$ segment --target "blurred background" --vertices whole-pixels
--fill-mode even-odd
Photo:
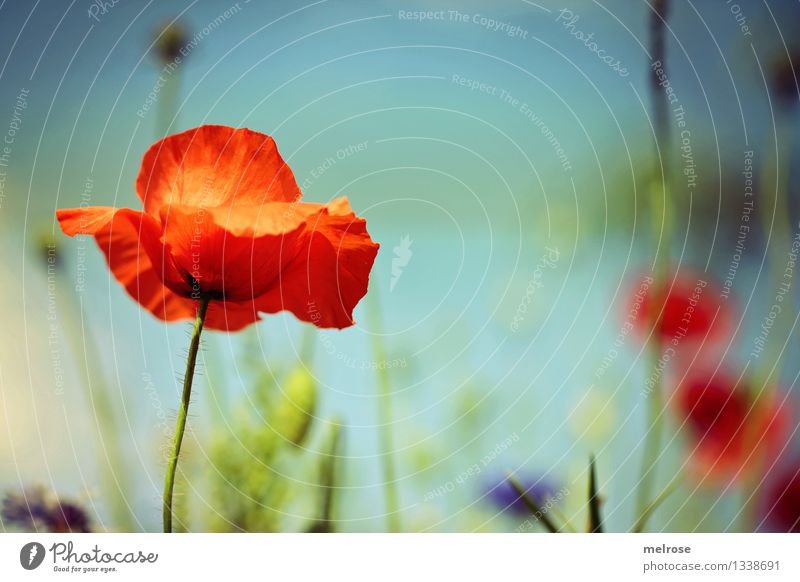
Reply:
[[[563,524],[586,530],[590,454],[595,456],[606,529],[628,531],[646,507],[636,501],[650,426],[646,385],[656,374],[664,392],[657,468],[649,475],[651,496],[670,488],[647,524],[652,531],[719,531],[795,528],[798,521],[769,520],[769,509],[786,505],[773,491],[796,490],[797,311],[794,254],[797,250],[797,67],[797,2],[679,2],[476,0],[271,2],[14,0],[0,3],[0,245],[0,311],[0,489],[8,495],[2,529],[41,527],[13,510],[71,500],[94,530],[159,531],[165,448],[172,436],[191,323],[164,324],[139,307],[114,280],[92,238],[66,239],[53,219],[56,208],[92,205],[141,208],[133,186],[145,148],[161,137],[207,123],[246,127],[274,136],[309,202],[347,195],[381,249],[353,328],[321,331],[281,313],[237,334],[206,333],[178,483],[178,522],[189,531],[389,531],[534,531],[504,479],[513,471]],[[705,422],[688,419],[671,388],[700,367],[720,370],[780,403],[782,430],[764,466],[714,482],[693,475],[693,438],[732,413],[729,399]],[[636,293],[648,272],[657,280],[703,282],[705,307],[728,318],[725,331],[702,338],[659,366]],[[664,37],[662,86],[654,86],[657,37]],[[781,288],[781,314],[769,317]],[[666,105],[666,124],[659,124],[659,102]]]

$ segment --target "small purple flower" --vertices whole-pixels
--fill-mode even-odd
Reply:
[[[486,498],[496,506],[501,509],[520,516],[529,515],[530,511],[515,490],[506,477],[489,485],[486,489]],[[556,489],[552,484],[541,477],[527,476],[517,477],[524,487],[527,494],[540,506],[545,504],[547,500],[556,496]]]
[[[49,517],[48,524],[50,531],[59,532],[85,533],[90,532],[89,522],[88,517],[84,509],[75,503],[67,501],[59,501],[52,509]]]
[[[0,516],[6,525],[12,525],[27,531],[44,531],[56,533],[84,533],[90,531],[89,520],[86,512],[79,504],[69,501],[62,501],[55,495],[48,492],[42,487],[36,487],[21,493],[8,493],[3,501]]]

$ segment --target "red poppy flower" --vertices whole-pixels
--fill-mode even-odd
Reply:
[[[772,462],[781,451],[789,424],[788,411],[771,394],[754,399],[733,380],[722,375],[710,376],[699,376],[690,378],[681,385],[675,395],[676,404],[690,438],[690,448],[689,471],[699,482],[714,485],[734,480],[754,465]]]
[[[767,490],[764,502],[765,522],[770,530],[787,533],[800,533],[800,466],[796,465],[781,474],[775,479]]]
[[[235,331],[261,319],[259,314],[289,310],[300,319],[322,327],[344,328],[353,324],[352,311],[367,290],[369,276],[379,245],[370,239],[364,219],[355,215],[345,197],[326,204],[304,203],[290,167],[283,161],[272,138],[252,130],[208,125],[167,137],[151,146],[146,153],[135,185],[145,212],[107,207],[93,207],[58,210],[57,216],[64,233],[94,235],[114,275],[136,301],[160,319],[170,321],[194,318],[198,298],[210,298],[205,326],[213,329]]]
[[[660,314],[660,319],[654,332],[662,344],[670,343],[676,346],[682,343],[710,343],[728,334],[731,327],[730,312],[718,288],[711,282],[706,274],[687,271],[682,271],[659,283],[647,276],[637,278],[632,285],[626,305],[628,312],[624,315],[640,337],[648,337],[654,318]]]

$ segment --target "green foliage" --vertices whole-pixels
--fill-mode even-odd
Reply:
[[[319,476],[319,484],[322,491],[319,516],[309,529],[309,533],[331,533],[335,532],[334,509],[334,498],[337,485],[336,470],[340,452],[343,428],[337,421],[332,426],[330,433],[327,452],[323,454],[320,461]]]
[[[279,454],[285,443],[274,429],[271,420],[272,416],[266,404],[272,400],[271,395],[275,387],[271,382],[263,380],[256,384],[253,399],[239,403],[227,425],[217,427],[210,446],[211,469],[209,473],[211,518],[212,529],[216,531],[246,531],[265,532],[280,531],[280,508],[286,501],[287,485],[277,469]]]
[[[316,409],[317,399],[317,388],[315,379],[305,367],[299,366],[289,373],[284,381],[280,395],[274,398],[274,407],[271,412],[274,419],[274,430],[284,439],[298,447],[302,446],[308,435]]]
[[[317,518],[329,523],[332,504],[334,465],[339,441],[338,425],[329,438],[328,452],[319,461],[304,449],[311,437],[318,398],[317,382],[305,366],[299,364],[285,375],[264,369],[256,370],[253,390],[234,407],[234,412],[214,428],[209,455],[211,467],[208,473],[208,505],[211,509],[209,519],[212,531],[276,532],[291,529],[284,516],[298,512],[291,504],[300,497],[304,508],[316,512],[319,504],[326,509]],[[319,462],[319,487],[303,487],[304,474],[315,470]],[[318,504],[315,493],[322,498]]]

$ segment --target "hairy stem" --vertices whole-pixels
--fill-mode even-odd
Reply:
[[[181,405],[178,411],[177,422],[165,478],[163,506],[163,533],[172,533],[172,513],[175,476],[187,419],[194,373],[200,343],[200,339],[209,303],[209,298],[202,298],[199,304],[190,344],[181,400]]]

